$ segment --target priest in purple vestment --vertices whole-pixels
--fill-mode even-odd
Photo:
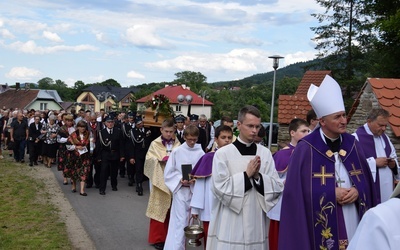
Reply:
[[[398,174],[398,167],[399,167],[397,159],[396,151],[385,132],[390,114],[389,112],[383,109],[372,109],[369,114],[366,123],[358,128],[354,134],[353,134],[361,144],[375,182],[379,203],[387,201],[392,193],[394,188],[394,179],[399,177]]]
[[[293,153],[289,165],[285,188],[283,193],[278,246],[280,250],[303,249],[345,249],[354,234],[360,219],[367,210],[376,204],[376,196],[371,173],[360,145],[356,139],[346,132],[347,121],[340,87],[333,78],[327,75],[319,87],[311,85],[307,95],[309,100],[319,119],[319,127],[307,136],[300,140]]]

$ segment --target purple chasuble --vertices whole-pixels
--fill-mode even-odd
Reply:
[[[273,154],[273,158],[275,163],[275,167],[278,173],[284,173],[287,171],[290,158],[291,155],[295,147],[289,143],[288,148],[281,149]]]
[[[346,228],[339,222],[341,209],[337,203],[335,191],[336,186],[335,169],[335,159],[333,153],[322,139],[319,129],[300,140],[295,149],[290,159],[285,188],[283,193],[279,237],[278,245],[280,250],[303,249],[331,249],[338,250],[342,246],[346,247],[347,239],[341,238],[343,232],[339,233],[339,229]],[[376,204],[376,198],[371,173],[361,148],[359,144],[352,135],[346,133],[341,135],[342,140],[339,151],[339,157],[348,171],[351,180],[359,195],[359,199],[355,202],[360,219],[367,210]]]
[[[215,152],[211,152],[207,153],[201,157],[193,169],[191,173],[191,175],[195,178],[205,178],[212,175],[212,165],[213,159]]]
[[[362,146],[362,148],[367,159],[368,158],[372,157],[377,159],[375,144],[374,140],[374,136],[367,133],[364,126],[360,126],[356,131],[359,141]],[[379,203],[381,203],[380,190],[379,172],[380,168],[377,167],[376,176],[375,187],[377,191],[377,198]],[[387,158],[390,158],[391,150],[388,138],[387,138],[383,133],[382,138],[384,141],[386,146],[384,150]]]

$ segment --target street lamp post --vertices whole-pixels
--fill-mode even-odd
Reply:
[[[205,97],[206,97],[207,92],[208,91],[204,90],[200,92],[202,99],[202,107],[204,108]]]
[[[268,56],[273,59],[273,65],[274,71],[273,80],[272,95],[271,106],[270,119],[269,132],[268,143],[268,147],[271,151],[272,137],[273,125],[274,107],[275,91],[276,73],[277,69],[279,66],[279,59],[280,59],[284,58],[278,55]]]

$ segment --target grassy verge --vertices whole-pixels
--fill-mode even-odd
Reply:
[[[0,163],[0,249],[73,249],[69,240],[65,224],[59,219],[56,207],[50,203],[51,196],[45,190],[45,185],[42,181],[36,180],[30,176],[29,169],[26,165],[17,164],[4,159]]]

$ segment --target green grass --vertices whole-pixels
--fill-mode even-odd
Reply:
[[[2,159],[0,162],[0,249],[71,249],[73,248],[69,240],[65,224],[59,218],[56,207],[50,201],[51,198],[45,189],[45,185],[42,181],[36,180],[30,175],[30,168],[25,165],[17,164],[10,161],[10,159]]]

